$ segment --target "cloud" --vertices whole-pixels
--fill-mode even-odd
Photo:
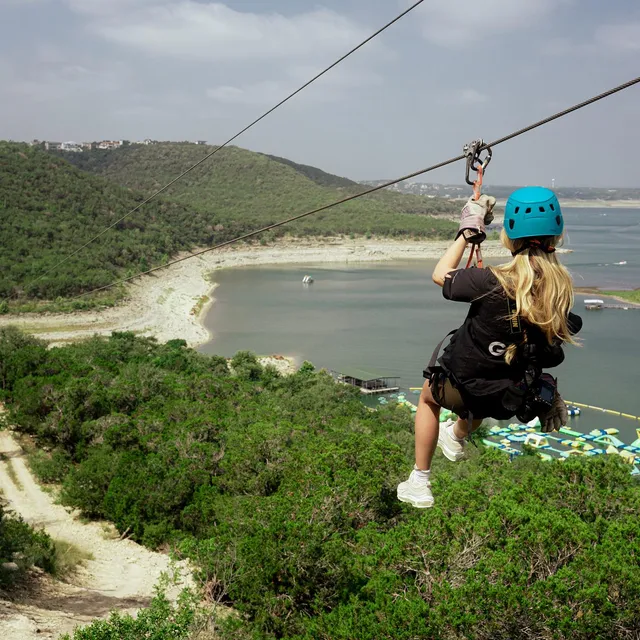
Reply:
[[[40,3],[48,2],[50,0],[0,0],[0,7],[5,6],[27,7],[33,4]]]
[[[458,94],[458,102],[465,104],[478,104],[483,103],[488,101],[488,96],[472,88],[461,90]]]
[[[115,16],[152,6],[156,6],[168,4],[169,0],[66,0],[66,4],[73,10],[79,13],[90,15],[103,17],[108,16]]]
[[[599,48],[593,43],[581,42],[575,41],[565,37],[558,37],[540,43],[539,50],[542,55],[558,57],[581,57],[594,55],[598,55],[600,52]]]
[[[206,96],[217,102],[225,104],[246,105],[271,105],[275,104],[281,100],[292,91],[293,87],[286,87],[283,82],[269,81],[265,81],[252,84],[248,84],[240,86],[233,86],[225,85],[210,89],[206,91]]]
[[[539,20],[570,0],[485,0],[481,2],[477,0],[444,0],[425,3],[419,10],[423,20],[423,32],[426,38],[435,44],[448,47],[469,48],[477,46],[488,36],[527,26]]]
[[[152,55],[206,61],[288,58],[346,51],[369,33],[354,22],[330,10],[320,9],[289,16],[273,13],[254,13],[237,11],[221,3],[204,4],[190,0],[66,0],[72,9],[88,17],[91,30],[110,41],[138,49]]]
[[[15,66],[5,65],[1,70],[0,78],[2,79],[3,91],[10,95],[41,103],[64,102],[79,96],[113,95],[122,90],[124,79],[128,77],[127,70],[120,65],[104,65],[86,66],[74,63],[58,64],[19,68]]]
[[[313,77],[320,71],[318,67],[297,65],[285,70],[285,78],[277,80],[267,80],[239,85],[223,85],[206,90],[207,97],[219,103],[228,104],[273,106]],[[297,99],[306,102],[331,102],[342,99],[346,91],[369,86],[378,86],[383,83],[383,78],[376,73],[365,69],[358,69],[350,70],[343,67],[333,69],[331,73],[324,76],[298,96]]]
[[[625,24],[611,25],[603,25],[596,30],[595,40],[598,44],[605,47],[609,50],[616,52],[635,52],[640,51],[640,22],[630,22]]]

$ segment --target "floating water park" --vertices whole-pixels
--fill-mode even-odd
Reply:
[[[522,455],[524,447],[530,447],[542,460],[564,460],[573,456],[617,455],[631,467],[631,475],[640,475],[640,417],[625,413],[575,402],[567,402],[568,416],[576,419],[584,408],[637,421],[639,426],[636,430],[637,439],[630,443],[626,443],[619,439],[620,432],[617,428],[595,429],[586,434],[566,426],[561,428],[559,432],[547,433],[540,431],[541,425],[538,418],[526,424],[513,423],[508,425],[492,424],[487,435],[482,441],[485,446],[498,449],[513,458]],[[405,393],[401,392],[378,397],[379,406],[383,406],[393,402],[405,406],[415,413],[417,409],[416,404],[408,399]],[[450,410],[442,409],[439,422],[443,422],[456,417]],[[410,393],[419,394],[419,388],[412,388]]]

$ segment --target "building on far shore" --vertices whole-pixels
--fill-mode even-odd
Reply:
[[[72,141],[64,142],[60,144],[60,150],[68,152],[79,153],[83,152],[83,149],[81,145]]]
[[[195,143],[198,145],[206,145],[207,143],[207,141],[199,140]]]
[[[117,149],[123,146],[123,140],[117,141],[111,141],[105,140],[97,144],[97,148],[101,150],[112,150]]]

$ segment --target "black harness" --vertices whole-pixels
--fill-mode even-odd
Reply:
[[[513,384],[506,389],[501,400],[501,405],[525,424],[537,416],[543,415],[551,409],[557,386],[556,378],[542,372],[536,361],[537,345],[527,342],[526,330],[523,329],[515,301],[507,297],[511,333],[517,346],[516,363],[524,367],[523,378],[518,382]],[[452,330],[438,344],[434,350],[428,365],[423,371],[423,377],[429,380],[433,389],[434,382],[439,382],[444,378],[448,379],[465,401],[464,387],[450,370],[437,361],[444,342],[458,330]],[[473,414],[468,408],[460,417],[467,420],[471,434]]]

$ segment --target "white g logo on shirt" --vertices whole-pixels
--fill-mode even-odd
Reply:
[[[499,357],[505,354],[507,348],[506,345],[500,342],[494,342],[489,345],[489,353],[493,356]]]

